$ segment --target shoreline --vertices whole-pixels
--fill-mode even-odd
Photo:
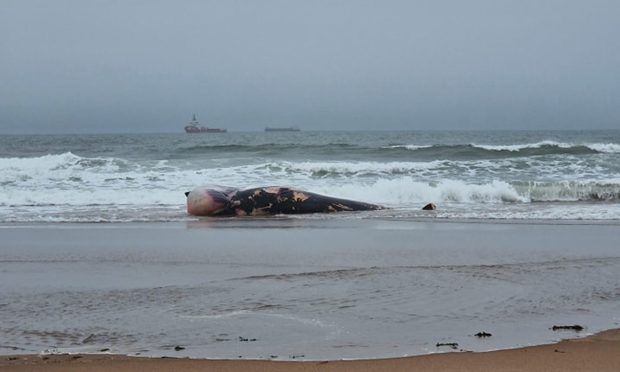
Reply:
[[[358,228],[374,227],[387,224],[397,225],[402,224],[472,225],[525,226],[587,226],[620,227],[620,219],[599,220],[595,219],[505,219],[483,218],[397,217],[393,218],[381,217],[368,217],[352,219],[346,219],[330,218],[326,219],[283,216],[277,216],[272,218],[256,217],[226,217],[199,217],[189,220],[151,221],[70,221],[34,221],[0,222],[0,230],[21,229],[66,229],[89,228],[128,229],[144,228],[149,229],[154,227],[169,229],[194,229],[243,228],[254,229],[258,227],[275,228],[320,229],[333,227]]]
[[[483,352],[451,352],[398,358],[345,360],[304,361],[250,360],[232,360],[136,357],[111,354],[37,354],[0,356],[0,370],[10,372],[33,371],[59,372],[84,371],[104,372],[111,371],[129,372],[138,371],[227,371],[312,371],[396,371],[492,371],[620,371],[620,329],[612,329],[582,338],[564,340],[556,343],[512,349]]]

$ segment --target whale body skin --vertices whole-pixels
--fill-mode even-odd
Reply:
[[[366,211],[384,209],[378,205],[350,200],[331,197],[284,187],[271,186],[240,190],[232,188],[198,188],[187,193],[187,210],[189,214],[200,216],[252,216],[290,214],[327,213],[345,211]]]

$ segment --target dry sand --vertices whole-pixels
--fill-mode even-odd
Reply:
[[[144,358],[113,355],[46,355],[6,356],[0,357],[0,371],[35,371],[58,372],[87,371],[99,372],[172,371],[284,371],[290,372],[313,371],[392,371],[493,371],[497,372],[510,371],[599,371],[620,372],[620,330],[612,330],[581,339],[563,341],[555,344],[481,353],[457,352],[403,358],[347,361],[302,362],[227,360],[208,360],[161,358]]]

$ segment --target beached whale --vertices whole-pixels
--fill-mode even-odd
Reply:
[[[222,187],[207,188],[203,187],[185,193],[187,197],[187,210],[189,214],[200,216],[252,216],[286,214],[325,213],[344,211],[363,211],[384,209],[382,206],[356,201],[331,197],[284,187],[273,186],[239,190],[234,188]]]

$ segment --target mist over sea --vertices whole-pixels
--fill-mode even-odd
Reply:
[[[387,218],[605,220],[620,220],[620,131],[526,131],[324,132],[242,132],[191,134],[49,135],[0,135],[0,222],[96,222],[185,221],[195,219],[186,215],[184,192],[201,185],[223,185],[241,188],[270,185],[284,185],[324,194],[382,204],[392,209],[382,211],[324,216],[306,216],[302,218]],[[434,213],[421,212],[420,207],[429,202],[437,203],[439,209]]]

